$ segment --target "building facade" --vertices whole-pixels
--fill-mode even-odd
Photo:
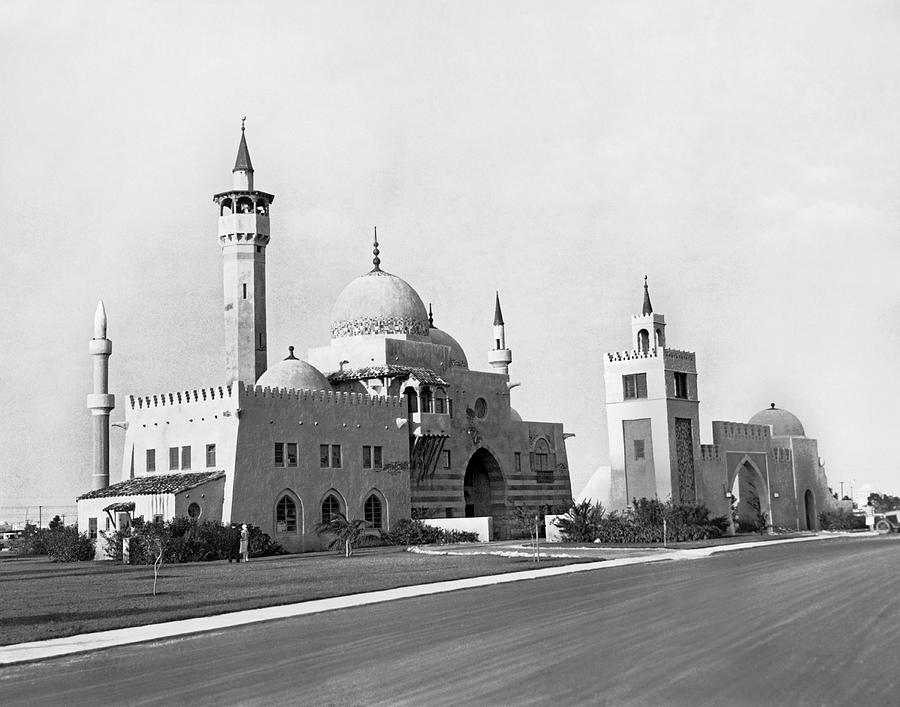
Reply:
[[[748,423],[716,421],[712,422],[712,444],[700,444],[698,376],[695,353],[666,347],[665,317],[653,311],[645,277],[642,313],[632,317],[632,346],[629,350],[607,354],[604,362],[610,463],[609,508],[622,510],[638,498],[672,499],[675,503],[703,503],[715,515],[736,516],[733,530],[778,527],[794,530],[816,530],[818,513],[836,508],[818,452],[817,441],[807,437],[800,421],[790,412],[776,408],[774,404],[753,416]]]
[[[270,241],[270,213],[274,195],[254,189],[254,173],[243,128],[230,190],[214,195],[218,218],[218,237],[223,256],[225,382],[220,386],[156,394],[127,396],[122,483],[96,488],[78,499],[80,527],[104,530],[120,526],[131,517],[170,519],[176,515],[256,524],[289,550],[299,551],[321,547],[314,527],[338,511],[386,530],[402,517],[449,518],[491,518],[495,538],[509,537],[515,507],[539,514],[572,497],[562,423],[523,421],[511,406],[508,370],[513,355],[506,345],[505,327],[498,294],[488,359],[493,372],[470,370],[466,353],[453,337],[435,326],[433,314],[408,282],[383,270],[376,237],[371,270],[346,285],[331,310],[331,341],[310,351],[305,362],[290,348],[283,360],[267,365],[265,253]]]

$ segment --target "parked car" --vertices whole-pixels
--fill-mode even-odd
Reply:
[[[896,510],[883,513],[875,513],[875,530],[882,533],[900,532],[900,510]]]

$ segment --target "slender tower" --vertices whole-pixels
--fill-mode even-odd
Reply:
[[[505,328],[499,298],[499,294],[497,291],[495,302],[495,313],[493,326],[494,342],[494,347],[489,353],[489,362],[491,366],[495,368],[497,373],[508,375],[508,368],[512,360],[512,353],[510,349],[506,348],[505,335]]]
[[[233,173],[233,186],[231,190],[213,195],[219,210],[218,235],[223,254],[223,268],[226,380],[252,384],[267,370],[266,323],[265,250],[270,238],[269,211],[274,195],[254,190],[254,173],[245,136],[244,119],[242,119],[241,137]]]
[[[107,325],[107,317],[102,300],[97,305],[94,317],[94,333],[89,345],[89,352],[93,359],[93,393],[87,396],[87,408],[91,411],[93,422],[93,463],[92,490],[99,490],[109,485],[109,419],[111,410],[115,407],[115,396],[108,393],[108,359],[112,352],[112,342],[106,337]]]

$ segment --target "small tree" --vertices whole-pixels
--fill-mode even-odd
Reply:
[[[605,510],[601,503],[593,504],[589,498],[577,503],[573,500],[565,515],[559,517],[553,522],[559,529],[564,540],[568,542],[592,542],[597,538],[600,526],[605,514]]]
[[[150,523],[135,524],[132,529],[132,536],[140,539],[140,543],[145,548],[149,558],[153,560],[154,577],[153,586],[153,596],[157,595],[158,574],[162,564],[167,544],[171,538],[171,526],[161,521],[155,521]]]
[[[361,538],[371,532],[379,532],[369,530],[370,525],[367,521],[359,519],[350,520],[342,512],[335,512],[330,521],[317,524],[315,531],[319,536],[330,535],[334,538],[328,545],[329,549],[343,545],[345,552],[345,557],[351,557],[353,547]]]

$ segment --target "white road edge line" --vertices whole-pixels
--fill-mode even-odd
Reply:
[[[0,646],[0,666],[45,659],[78,653],[158,640],[280,619],[295,617],[401,599],[418,597],[472,588],[631,565],[701,558],[724,552],[790,543],[803,542],[851,535],[833,534],[682,550],[673,550],[667,554],[618,559],[553,567],[410,586],[276,606],[245,610],[217,615],[102,631],[46,640]],[[853,537],[877,535],[877,533],[854,533]]]

